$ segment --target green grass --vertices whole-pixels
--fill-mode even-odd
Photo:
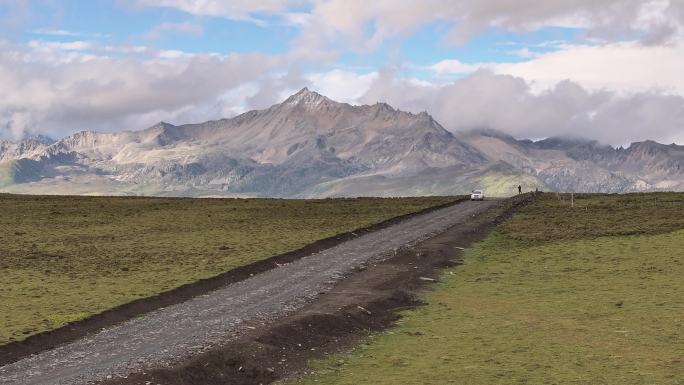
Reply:
[[[30,335],[59,327],[68,322],[81,319],[135,299],[152,295],[253,262],[295,249],[320,239],[457,199],[452,197],[382,199],[373,198],[312,200],[236,199],[188,199],[20,196],[0,194],[0,344],[22,339]]]
[[[448,270],[425,298],[427,305],[406,313],[396,327],[374,336],[352,352],[311,363],[316,374],[302,379],[303,384],[593,384],[684,384],[684,194],[633,194],[620,196],[590,195],[576,197],[575,208],[569,208],[569,201],[558,201],[555,194],[545,194],[539,201],[507,222],[485,240],[466,252],[464,265]]]
[[[540,190],[548,189],[544,184],[532,176],[526,175],[514,175],[498,172],[492,172],[480,177],[476,178],[476,182],[472,184],[485,191],[486,196],[499,197],[506,197],[518,194],[517,187],[519,184],[524,192],[533,191],[537,188],[542,189]]]
[[[4,187],[10,185],[14,182],[12,171],[13,164],[10,162],[0,162],[0,187]]]

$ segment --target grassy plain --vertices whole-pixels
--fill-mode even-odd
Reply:
[[[382,199],[371,198],[312,200],[236,199],[176,199],[154,198],[27,196],[0,194],[0,345],[29,335],[59,327],[68,322],[78,320],[141,297],[145,297],[275,255],[296,249],[317,240],[457,199],[453,197]]]
[[[521,185],[523,191],[527,192],[535,190],[535,188],[539,188],[543,189],[545,186],[533,176],[525,175],[509,174],[501,172],[492,172],[477,178],[472,184],[484,190],[487,195],[491,197],[508,197],[517,193],[517,186]]]
[[[12,164],[9,162],[0,162],[0,187],[3,187],[9,185],[14,182],[11,174],[12,170]]]
[[[446,271],[441,280],[425,297],[427,305],[405,313],[396,327],[374,336],[352,352],[311,363],[316,374],[300,380],[304,384],[375,384],[484,384],[652,384],[665,385],[684,384],[684,194],[657,193],[621,195],[576,195],[575,208],[571,208],[569,200],[559,201],[555,194],[547,194],[501,226],[490,236],[467,251],[464,264]]]

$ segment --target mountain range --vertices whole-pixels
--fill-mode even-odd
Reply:
[[[452,134],[425,112],[415,114],[397,110],[385,103],[357,106],[337,102],[305,88],[269,109],[250,111],[232,118],[178,126],[162,122],[144,130],[103,133],[85,131],[57,140],[42,136],[29,137],[17,142],[0,141],[0,191],[17,193],[119,195],[320,197],[337,196],[397,196],[465,193],[477,188],[491,195],[512,195],[520,184],[526,190],[621,193],[639,191],[684,190],[684,146],[661,144],[651,141],[633,143],[627,148],[616,148],[593,141],[573,138],[549,138],[537,141],[519,140],[503,133],[485,129]]]

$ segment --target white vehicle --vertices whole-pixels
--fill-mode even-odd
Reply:
[[[484,192],[481,190],[475,190],[473,191],[472,192],[470,198],[472,200],[484,200]]]

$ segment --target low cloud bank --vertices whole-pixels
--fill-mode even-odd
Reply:
[[[524,79],[508,75],[495,74],[487,70],[480,70],[470,75],[443,85],[428,85],[410,80],[396,78],[392,72],[383,72],[359,101],[367,103],[385,101],[398,108],[415,112],[428,111],[446,128],[454,132],[482,128],[496,129],[519,138],[541,138],[553,136],[570,136],[587,138],[614,145],[623,145],[647,139],[668,143],[684,144],[684,97],[653,92],[631,93],[619,93],[612,91],[590,91],[571,81],[564,81],[542,92],[535,92]]]

